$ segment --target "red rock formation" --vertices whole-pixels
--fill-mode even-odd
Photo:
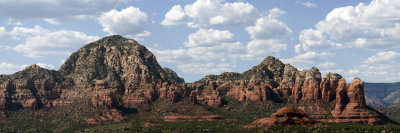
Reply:
[[[296,76],[294,88],[291,90],[293,90],[292,93],[294,97],[294,101],[297,103],[298,102],[302,99],[303,94],[302,93],[302,89],[304,82],[306,74],[306,71],[303,71],[299,72]]]
[[[11,75],[0,75],[0,109],[17,108],[30,108],[35,109],[43,107],[48,107],[69,105],[79,99],[91,98],[93,106],[103,106],[111,108],[122,106],[126,108],[134,108],[142,104],[147,104],[159,99],[167,99],[173,102],[178,102],[183,98],[188,98],[192,104],[198,103],[214,107],[222,106],[223,97],[227,96],[242,101],[249,101],[260,103],[270,100],[284,102],[293,96],[295,102],[302,101],[316,103],[320,100],[330,102],[336,99],[337,104],[332,114],[337,122],[365,122],[367,118],[369,122],[382,120],[377,118],[376,114],[367,112],[373,112],[366,107],[363,90],[363,82],[358,79],[353,81],[350,85],[346,86],[345,81],[339,74],[328,74],[322,79],[319,70],[315,68],[303,71],[299,71],[289,64],[285,64],[272,56],[266,58],[258,65],[242,73],[226,72],[219,75],[209,75],[198,81],[187,86],[182,78],[178,77],[171,69],[161,68],[153,54],[145,47],[132,40],[117,35],[107,37],[86,45],[71,55],[58,71],[47,70],[35,65],[28,67],[24,70]],[[99,119],[88,119],[89,123],[94,123]],[[358,120],[349,120],[354,118]]]
[[[214,107],[218,107],[222,105],[222,100],[220,96],[219,97],[219,92],[213,89],[207,88],[209,89],[204,89],[202,92],[203,97],[204,95],[204,100],[207,104],[209,106]]]
[[[305,80],[303,85],[302,87],[302,91],[303,97],[302,95],[302,100],[311,101],[316,100],[321,98],[321,90],[319,85],[321,81],[321,75],[318,69],[314,67],[312,69],[306,72]]]
[[[355,78],[351,83],[351,84],[345,86],[344,88],[344,79],[340,79],[338,87],[337,92],[336,104],[335,109],[331,112],[333,116],[334,117],[332,121],[337,122],[343,122],[366,123],[380,123],[385,121],[386,120],[384,116],[378,112],[369,110],[366,107],[363,88],[364,82],[359,79],[360,78]]]
[[[278,88],[282,93],[283,98],[284,97],[288,97],[292,95],[294,91],[293,89],[295,88],[296,75],[298,72],[298,70],[291,65],[290,64],[286,64],[284,70],[283,78]]]
[[[322,100],[327,101],[325,102],[330,102],[334,100],[336,95],[336,88],[338,88],[338,85],[339,81],[342,77],[342,76],[338,74],[328,73],[322,80],[320,85],[322,93],[321,96],[322,96]]]
[[[192,105],[197,104],[197,92],[196,91],[192,91],[189,96],[189,101],[190,101]]]
[[[105,112],[100,113],[96,113],[94,117],[90,118],[87,118],[86,121],[87,124],[100,124],[100,123],[109,121],[116,122],[120,122],[126,119],[126,117],[122,115],[123,114],[119,111],[115,109],[110,110]]]
[[[163,120],[167,122],[174,122],[191,121],[214,121],[222,119],[222,116],[218,115],[214,115],[202,116],[199,117],[199,116],[180,115],[165,115],[167,116],[163,116]]]
[[[264,85],[250,85],[246,86],[236,86],[231,88],[230,91],[228,91],[226,95],[237,99],[240,101],[250,100],[251,101],[256,102],[260,102],[270,100],[274,99],[273,98],[272,93],[273,93],[271,89],[268,86]]]
[[[283,107],[276,112],[272,114],[269,118],[264,118],[258,119],[254,121],[248,126],[246,127],[260,127],[278,125],[303,125],[308,124],[313,122],[303,111],[295,107]]]

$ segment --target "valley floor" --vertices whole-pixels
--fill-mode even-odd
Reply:
[[[333,123],[317,122],[313,124],[304,126],[276,126],[260,128],[247,128],[246,125],[259,118],[268,117],[279,109],[285,106],[302,105],[306,105],[307,103],[294,104],[289,102],[281,103],[277,103],[270,101],[261,103],[245,102],[240,102],[234,99],[225,98],[225,106],[218,108],[209,107],[201,103],[193,105],[186,99],[176,103],[172,103],[167,100],[158,100],[151,104],[141,106],[134,110],[126,110],[122,109],[126,119],[117,123],[110,120],[106,120],[96,125],[87,124],[87,119],[94,117],[98,114],[104,114],[104,110],[111,110],[103,107],[95,107],[91,105],[88,99],[78,99],[78,101],[87,101],[85,102],[77,102],[67,107],[54,107],[51,109],[42,108],[34,111],[27,109],[12,111],[6,111],[7,117],[0,121],[0,132],[147,132],[151,133],[160,132],[238,132],[313,132],[373,132],[400,132],[400,126],[393,124],[376,125],[341,123]]]

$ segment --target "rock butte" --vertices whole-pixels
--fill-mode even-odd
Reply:
[[[278,125],[305,125],[313,123],[313,120],[308,117],[303,111],[295,107],[283,107],[276,112],[272,114],[270,118],[263,118],[253,121],[250,125],[246,126],[252,128],[257,127],[271,126]]]
[[[356,78],[348,85],[340,74],[329,73],[322,78],[318,69],[314,67],[309,70],[300,71],[289,64],[285,64],[271,56],[267,57],[258,65],[243,73],[227,72],[217,75],[209,75],[196,82],[188,84],[173,71],[167,68],[162,68],[158,63],[155,56],[145,47],[130,39],[117,35],[113,35],[88,44],[83,47],[69,57],[58,71],[48,70],[35,65],[30,66],[23,70],[11,75],[1,75],[0,80],[0,109],[5,110],[27,108],[33,109],[48,108],[55,106],[65,106],[80,98],[89,98],[93,106],[103,106],[114,110],[120,107],[129,108],[134,108],[143,104],[149,104],[159,99],[167,99],[172,102],[177,102],[187,97],[192,104],[203,103],[217,108],[223,105],[223,96],[231,97],[241,101],[250,101],[258,103],[267,101],[284,102],[293,99],[295,103],[304,102],[315,103],[308,107],[299,107],[307,112],[307,109],[321,108],[318,102],[322,101],[327,103],[336,102],[336,105],[323,121],[340,122],[379,123],[386,122],[387,118],[378,112],[370,109],[366,106],[364,97],[363,82]],[[88,123],[97,123],[104,120],[98,118],[88,119]],[[122,115],[120,119],[116,117],[113,121],[123,120]]]

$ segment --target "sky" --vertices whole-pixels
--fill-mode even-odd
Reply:
[[[329,72],[339,73],[349,81],[354,77],[358,77],[367,82],[400,82],[400,76],[400,1],[396,0],[0,0],[0,74],[11,74],[23,69],[28,65],[35,64],[48,69],[57,70],[70,55],[86,44],[107,36],[117,34],[136,40],[153,52],[162,67],[168,67],[172,69],[187,82],[196,81],[209,74],[219,74],[223,72],[243,72],[258,64],[267,56],[273,56],[302,70],[318,67],[323,75]]]

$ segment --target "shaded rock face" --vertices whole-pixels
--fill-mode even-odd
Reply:
[[[345,80],[341,79],[338,86],[336,94],[336,104],[335,109],[331,112],[334,118],[332,121],[339,122],[345,122],[366,123],[381,123],[387,120],[381,113],[367,109],[366,103],[365,101],[363,87],[364,89],[364,82],[359,79],[360,78],[356,78],[349,84],[345,85]]]
[[[336,97],[336,89],[337,89],[339,84],[339,80],[342,79],[342,76],[338,74],[336,74],[328,73],[322,80],[321,84],[320,85],[321,89],[322,93],[321,91],[322,100],[329,102],[333,101]]]
[[[215,90],[219,91],[219,96],[227,96],[235,98],[240,101],[249,100],[255,102],[260,102],[270,100],[278,102],[282,102],[290,96],[294,96],[295,103],[301,100],[310,101],[314,101],[324,99],[329,102],[333,100],[336,93],[335,92],[339,76],[340,79],[342,77],[338,74],[331,74],[326,76],[322,82],[321,74],[318,69],[314,67],[309,70],[299,71],[291,65],[282,63],[281,61],[271,56],[264,59],[259,65],[255,66],[249,70],[242,73],[225,72],[220,75],[209,75],[202,79],[192,84],[193,88],[198,88],[202,89],[201,86],[207,86],[211,83],[215,83]]]
[[[277,102],[286,102],[289,97],[293,97],[295,103],[301,102],[312,103],[316,103],[320,101],[328,102],[336,101],[336,108],[331,112],[334,117],[333,121],[340,122],[354,122],[373,123],[385,121],[385,118],[381,117],[378,112],[368,109],[365,102],[363,86],[364,82],[359,79],[355,79],[351,84],[346,84],[346,80],[341,75],[334,73],[329,73],[322,78],[320,71],[314,67],[309,70],[299,71],[289,64],[285,64],[273,57],[266,57],[259,65],[255,66],[249,70],[242,73],[226,72],[219,75],[209,75],[194,83],[190,84],[191,88],[195,88],[196,100],[201,102],[210,103],[209,106],[221,106],[220,97],[228,96],[236,99],[240,101],[250,101],[260,103],[269,100]],[[312,104],[317,108],[324,108],[319,104]],[[331,115],[328,111],[322,115]],[[361,109],[363,113],[358,113]],[[318,115],[318,112],[313,113]]]
[[[143,46],[139,44],[135,41],[118,35],[114,35],[99,40],[86,45],[70,56],[61,67],[59,71],[54,71],[43,69],[36,65],[31,66],[20,72],[10,75],[0,77],[0,109],[23,108],[30,108],[34,109],[42,107],[48,107],[66,105],[73,102],[77,98],[86,97],[91,98],[91,101],[94,106],[105,106],[111,108],[121,106],[128,107],[134,107],[141,104],[149,103],[159,98],[164,98],[169,99],[173,102],[179,101],[181,97],[187,93],[185,84],[183,79],[177,76],[177,74],[168,68],[163,69],[158,63],[154,55]]]
[[[399,104],[400,102],[400,82],[396,82],[398,83],[365,83],[364,86],[365,96],[367,104],[368,105],[375,107],[387,107]]]
[[[73,79],[76,88],[93,88],[94,92],[92,99],[93,106],[105,106],[110,107],[123,106],[127,108],[132,108],[139,105],[149,103],[159,98],[167,98],[174,102],[176,102],[185,91],[185,85],[174,85],[177,84],[182,84],[184,80],[178,77],[176,73],[167,68],[163,69],[158,63],[154,55],[145,47],[130,39],[127,39],[121,36],[116,35],[114,36],[109,36],[92,43],[88,44],[70,56],[67,60],[64,65],[62,65],[59,71],[68,78]]]
[[[264,118],[258,119],[252,122],[248,127],[261,127],[279,125],[304,125],[309,124],[313,122],[313,120],[309,117],[301,110],[295,107],[283,107],[276,112],[272,114],[269,118]]]
[[[169,82],[170,80],[170,83],[176,84],[180,84],[185,83],[184,79],[179,77],[172,69],[164,67],[163,70],[168,80]]]
[[[95,42],[88,44],[71,55],[61,67],[59,71],[64,75],[74,80],[76,87],[88,88],[89,87],[94,87],[96,81],[105,79],[112,75],[117,77],[111,77],[122,83],[121,85],[123,89],[132,90],[137,89],[141,89],[154,82],[166,82],[167,80],[162,68],[157,62],[155,56],[144,47],[133,40],[127,39],[117,35],[115,36],[106,37]]]
[[[303,100],[307,100],[309,101],[314,100],[321,99],[321,89],[319,85],[320,85],[321,79],[321,75],[318,69],[314,67],[311,70],[307,71],[305,77],[302,89],[302,94],[303,94],[302,98]]]
[[[64,81],[63,77],[57,71],[47,70],[36,65],[32,65],[21,71],[11,75],[2,78],[2,82],[0,84],[0,109],[10,109],[27,108],[36,109],[47,106],[50,107],[52,106],[52,101],[60,97],[62,87],[64,87],[62,81]]]
[[[26,108],[36,109],[46,107],[69,105],[79,99],[85,99],[91,102],[93,106],[102,106],[110,108],[135,108],[143,104],[147,104],[159,99],[167,99],[171,102],[177,102],[187,97],[192,104],[204,103],[209,106],[218,107],[223,105],[224,97],[231,97],[243,101],[249,101],[260,103],[270,100],[276,102],[285,102],[292,96],[295,102],[317,102],[321,100],[328,102],[335,100],[337,104],[332,114],[337,122],[364,122],[367,117],[369,123],[377,122],[381,120],[376,112],[369,110],[365,104],[363,82],[358,79],[347,85],[344,79],[338,74],[327,74],[323,79],[317,67],[309,70],[299,71],[289,64],[285,64],[274,57],[270,56],[266,58],[258,65],[242,73],[226,72],[219,75],[209,75],[194,83],[188,85],[170,69],[161,67],[153,54],[144,47],[133,40],[114,35],[107,37],[86,45],[70,56],[61,67],[59,71],[46,70],[36,65],[32,65],[24,70],[11,75],[0,75],[0,110]],[[101,121],[94,117],[87,123],[96,123]]]

